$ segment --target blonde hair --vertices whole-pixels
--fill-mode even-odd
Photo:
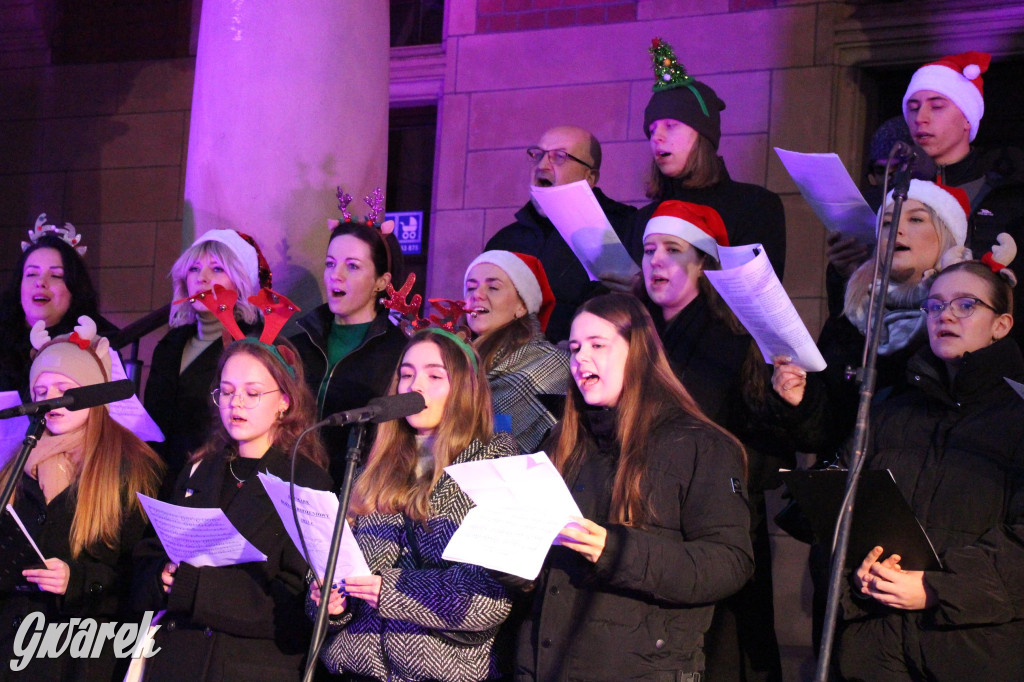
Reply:
[[[192,245],[181,254],[172,267],[169,274],[172,280],[172,301],[177,301],[188,297],[187,278],[189,268],[193,262],[206,255],[216,257],[224,267],[229,278],[239,293],[235,309],[235,318],[253,325],[259,318],[259,310],[248,300],[249,296],[255,295],[250,277],[241,261],[231,248],[221,242],[213,240],[207,240]],[[172,306],[169,322],[170,327],[188,326],[197,322],[197,313],[187,300]]]
[[[844,301],[843,314],[860,329],[866,324],[867,310],[874,273],[874,256],[860,265],[848,281]],[[889,291],[886,297],[886,307],[894,309],[912,308],[918,305],[927,292],[928,284],[925,280],[902,282],[891,282]],[[939,256],[931,268],[937,270],[941,269],[941,260],[944,253],[957,246],[957,239],[932,207],[922,203],[930,216],[939,240]]]
[[[165,465],[155,452],[134,434],[113,419],[105,406],[91,408],[84,428],[82,454],[80,467],[69,488],[69,499],[74,502],[74,514],[69,536],[72,559],[77,559],[81,553],[101,543],[112,549],[118,549],[123,518],[134,513],[143,513],[136,492],[151,496],[156,495],[165,470]],[[0,472],[0,485],[5,484],[13,474],[14,460],[10,460]]]
[[[434,462],[433,474],[417,478],[416,467],[419,454],[413,428],[403,419],[390,421],[380,425],[364,471],[357,481],[353,492],[352,513],[362,516],[374,512],[387,513],[402,513],[415,521],[426,521],[430,513],[430,495],[447,466],[476,439],[488,443],[493,435],[493,413],[489,386],[481,363],[474,369],[469,353],[475,353],[469,348],[462,348],[454,341],[442,335],[423,330],[414,335],[403,351],[402,359],[412,347],[421,343],[433,343],[439,348],[443,364],[450,382],[450,389],[434,439],[432,450]],[[388,394],[396,395],[401,362],[392,379]]]

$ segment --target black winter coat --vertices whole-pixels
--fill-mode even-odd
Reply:
[[[364,407],[371,399],[385,395],[404,348],[408,340],[399,328],[389,321],[386,310],[374,317],[362,344],[339,361],[332,372],[326,395],[318,418],[324,418],[336,412]],[[327,370],[328,339],[334,317],[327,304],[322,304],[297,321],[302,332],[290,338],[297,348],[303,363],[306,381],[313,395],[317,396]],[[323,428],[321,433],[330,461],[329,470],[337,485],[341,485],[350,426]],[[368,428],[365,443],[372,443],[374,432]]]
[[[888,400],[874,416],[867,468],[889,470],[926,531],[943,563],[943,571],[925,572],[925,581],[939,598],[937,607],[913,612],[890,609],[874,601],[844,597],[836,660],[845,678],[869,680],[1024,680],[1024,401],[1003,378],[1024,382],[1024,359],[1012,339],[1004,339],[978,352],[966,354],[951,386],[943,366],[926,347],[908,363],[909,390]],[[884,555],[899,551],[899,547],[887,547]]]
[[[27,530],[37,543],[44,557],[61,559],[69,565],[70,575],[66,593],[61,596],[41,591],[0,595],[0,679],[64,680],[90,682],[123,678],[129,660],[116,660],[114,644],[107,640],[98,659],[73,658],[66,653],[57,659],[35,658],[18,677],[10,669],[14,637],[25,616],[34,611],[42,612],[47,623],[68,623],[71,618],[93,618],[99,623],[139,623],[139,616],[130,610],[130,588],[132,576],[132,550],[143,535],[145,522],[140,511],[123,515],[118,548],[112,549],[101,543],[80,554],[77,560],[71,558],[70,533],[75,511],[75,499],[70,488],[60,493],[47,504],[36,480],[24,475],[14,506]]]
[[[614,410],[588,410],[583,417],[591,439],[579,475],[567,483],[584,516],[606,526],[608,534],[604,550],[595,565],[568,548],[553,546],[537,583],[532,611],[519,630],[515,679],[552,682],[569,680],[618,681],[625,679],[676,680],[678,672],[696,672],[704,669],[702,638],[711,621],[714,603],[739,590],[754,572],[749,532],[749,512],[742,484],[743,466],[741,450],[720,432],[682,413],[658,424],[650,436],[645,493],[655,519],[645,530],[609,523],[611,492],[619,451],[615,436]],[[548,441],[556,439],[559,425]]]
[[[537,211],[529,201],[515,215],[517,221],[498,231],[485,245],[485,250],[505,250],[532,255],[541,261],[555,297],[556,304],[546,329],[546,336],[553,344],[568,338],[572,319],[578,306],[601,290],[599,283],[591,282],[583,266],[551,222]],[[632,206],[614,201],[606,196],[598,187],[592,189],[601,207],[619,238],[625,245],[637,210]]]
[[[822,330],[817,344],[828,366],[823,371],[809,373],[804,397],[800,405],[794,407],[787,404],[771,390],[767,396],[773,417],[786,426],[799,451],[817,453],[823,459],[831,461],[840,447],[848,440],[854,428],[858,406],[860,385],[853,377],[847,377],[846,367],[856,368],[860,367],[866,337],[844,316],[828,318]],[[928,343],[925,336],[915,337],[906,347],[887,355],[877,355],[876,401],[882,400],[893,391],[903,387],[907,360]]]
[[[196,324],[171,328],[155,347],[144,394],[144,405],[165,436],[165,442],[151,444],[168,465],[162,497],[167,498],[190,453],[203,443],[209,432],[215,409],[210,394],[218,363],[225,347],[222,341],[215,340],[185,368],[184,372],[180,372],[181,359],[186,345],[197,333]]]
[[[223,511],[240,533],[269,558],[264,562],[250,562],[232,566],[197,568],[185,563],[179,565],[170,595],[163,593],[160,573],[168,559],[157,537],[148,539],[137,547],[135,593],[137,609],[168,609],[155,636],[155,646],[163,648],[146,663],[146,681],[263,681],[299,679],[312,628],[304,613],[306,563],[293,544],[254,471]],[[185,468],[176,483],[172,503],[195,508],[219,508],[225,476],[229,476],[225,452],[200,462],[194,470]],[[296,462],[295,484],[321,490],[331,489],[329,474],[301,456]],[[273,446],[256,468],[290,481],[290,462],[285,452]]]
[[[759,243],[763,245],[774,270],[781,281],[784,275],[786,252],[786,230],[784,209],[780,198],[777,194],[757,185],[736,182],[727,176],[713,187],[695,189],[676,186],[672,189],[670,196],[654,201],[636,212],[632,233],[626,245],[630,254],[637,263],[641,263],[643,252],[643,236],[647,223],[662,201],[672,199],[711,207],[719,213],[725,225],[731,246]]]
[[[1024,272],[1024,189],[1024,151],[1018,148],[1002,148],[988,149],[972,148],[968,155],[959,162],[939,168],[938,182],[965,190],[970,198],[971,208],[967,245],[978,259],[991,249],[999,232],[1006,232],[1015,240],[1018,247],[1016,256],[1009,266],[1016,273]],[[1024,297],[1017,295],[1013,312],[1015,320],[1024,320]],[[1024,324],[1017,324],[1010,332],[1024,348]]]

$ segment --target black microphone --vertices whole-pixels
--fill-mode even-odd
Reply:
[[[912,164],[917,158],[917,153],[913,147],[902,141],[897,141],[894,145],[890,152],[893,158],[894,162]]]
[[[0,419],[43,414],[52,410],[65,407],[72,411],[80,410],[127,399],[134,395],[134,384],[131,380],[126,379],[113,382],[107,382],[79,387],[67,390],[61,397],[26,403],[18,406],[0,410]]]
[[[379,423],[402,418],[422,411],[426,406],[423,396],[415,391],[391,396],[385,396],[374,398],[365,407],[339,412],[332,415],[317,425],[323,426],[336,426],[366,422]]]

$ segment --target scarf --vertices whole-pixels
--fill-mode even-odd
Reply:
[[[23,472],[37,481],[47,504],[70,486],[72,482],[77,479],[81,471],[81,461],[85,428],[67,434],[59,435],[44,434],[30,454]]]

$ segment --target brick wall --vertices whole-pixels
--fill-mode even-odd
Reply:
[[[637,16],[637,0],[479,0],[477,7],[477,32],[484,33],[615,23],[635,20]]]
[[[46,212],[51,220],[73,222],[88,249],[84,259],[100,295],[100,311],[120,327],[167,303],[171,294],[167,272],[181,250],[182,200],[195,60],[186,58],[174,60],[38,67],[25,69],[0,70],[0,211],[0,286],[5,286],[20,252],[20,245],[39,213]],[[159,332],[145,342],[141,356],[148,361]]]

